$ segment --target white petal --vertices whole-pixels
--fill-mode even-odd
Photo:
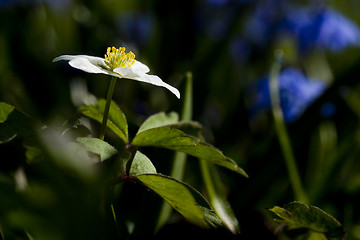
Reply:
[[[148,73],[150,71],[149,67],[142,63],[136,60],[135,59],[135,63],[130,67],[132,68],[134,72],[141,73]]]
[[[126,78],[138,81],[149,83],[157,86],[161,86],[166,88],[174,94],[178,98],[180,98],[180,93],[177,89],[166,83],[161,80],[158,76],[154,75],[148,75],[149,69],[146,65],[140,62],[135,60],[135,63],[130,67],[118,68],[111,71],[108,66],[104,63],[104,59],[99,57],[95,57],[86,55],[63,55],[53,59],[53,62],[64,60],[69,60],[69,64],[73,67],[84,71],[90,73],[100,73],[109,75],[121,78]]]
[[[115,72],[120,74],[123,78],[126,78],[138,81],[149,83],[157,86],[161,86],[166,88],[174,94],[178,98],[180,98],[180,93],[177,89],[166,83],[161,80],[158,76],[138,73],[133,71],[132,67],[128,67],[126,68],[122,68],[114,69]]]
[[[139,72],[135,72],[136,68],[130,67],[124,67],[120,68],[117,68],[113,70],[114,72],[119,74],[120,75],[125,78],[128,78],[133,79],[135,77],[140,77],[138,76],[142,75],[146,73]]]
[[[94,73],[98,74],[98,73],[110,75],[118,77],[121,77],[111,71],[106,65],[103,58],[84,55],[63,55],[54,59],[53,62],[59,61],[62,60],[70,60],[69,63],[72,67],[76,68],[89,73]]]
[[[103,71],[105,70],[97,65],[92,64],[88,59],[79,57],[69,61],[69,64],[73,67],[84,71],[90,73],[98,73],[107,74],[107,71]]]
[[[158,76],[154,75],[149,75],[145,74],[144,76],[148,83],[150,83],[154,85],[161,86],[166,88],[173,93],[176,97],[180,99],[180,92],[174,87],[162,81]]]

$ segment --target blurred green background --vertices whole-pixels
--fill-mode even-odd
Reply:
[[[319,79],[326,84],[326,89],[306,109],[296,120],[287,124],[299,170],[311,202],[334,216],[344,225],[349,239],[360,239],[360,164],[359,160],[360,148],[360,87],[358,83],[360,70],[360,51],[358,46],[351,46],[340,52],[317,49],[303,53],[293,38],[278,34],[277,29],[290,5],[306,8],[327,7],[340,12],[360,27],[359,0],[338,1],[257,1],[235,0],[211,1],[119,0],[89,1],[69,0],[0,0],[0,101],[6,102],[44,123],[63,122],[76,114],[76,86],[86,85],[89,92],[99,98],[105,98],[110,80],[107,76],[83,73],[70,67],[66,62],[52,63],[52,59],[62,54],[83,54],[103,57],[108,46],[125,47],[135,53],[137,59],[147,64],[155,75],[183,92],[184,86],[184,76],[187,71],[192,72],[194,79],[194,119],[204,126],[206,139],[236,161],[251,177],[247,179],[219,168],[231,204],[241,226],[241,239],[257,239],[261,236],[275,239],[273,232],[275,226],[267,213],[266,208],[291,202],[294,198],[274,128],[271,114],[265,111],[253,116],[249,115],[253,95],[249,94],[249,87],[268,73],[273,61],[275,50],[280,49],[284,52],[284,66],[296,67],[306,73],[308,77]],[[182,99],[178,100],[164,89],[126,79],[118,81],[113,98],[126,114],[132,131],[148,116],[159,111],[181,111]],[[1,154],[0,172],[12,174],[24,161],[18,146],[12,143],[2,144],[0,150],[13,157],[4,159],[5,154]],[[202,190],[197,161],[189,161],[184,181]],[[202,231],[183,222],[167,226],[161,233],[171,232]],[[259,11],[265,11],[264,19],[276,19],[272,25],[250,25]],[[168,174],[170,164],[158,159],[155,164],[160,172]],[[136,214],[143,210],[134,203],[126,202],[132,206]],[[323,114],[326,106],[331,108],[331,114]],[[229,237],[225,231],[217,230]]]

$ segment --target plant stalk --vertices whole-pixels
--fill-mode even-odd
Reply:
[[[112,77],[109,87],[107,95],[106,103],[104,111],[103,118],[100,129],[99,138],[99,139],[104,140],[105,133],[108,117],[111,103],[114,90],[116,83],[117,78],[116,77]]]
[[[308,205],[308,198],[301,181],[296,162],[292,149],[290,141],[284,121],[283,113],[281,107],[280,103],[279,84],[279,74],[281,67],[282,55],[281,57],[280,52],[276,57],[270,73],[270,81],[269,85],[270,93],[270,97],[275,127],[276,132],[280,146],[282,150],[290,181],[296,200],[300,201]]]
[[[186,76],[186,82],[184,103],[181,116],[181,121],[190,121],[192,118],[193,92],[192,94],[192,73],[187,71]],[[178,180],[182,180],[185,170],[187,154],[180,152],[176,152],[174,156],[174,160],[171,171],[170,176]],[[165,223],[171,214],[172,208],[171,206],[164,202],[161,208],[155,231],[158,231]]]

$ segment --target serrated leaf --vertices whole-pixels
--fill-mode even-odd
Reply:
[[[100,156],[100,160],[103,161],[109,158],[118,152],[117,151],[113,146],[112,146],[106,142],[97,138],[85,137],[81,137],[83,138],[77,138],[76,141],[82,144],[91,152],[99,155]]]
[[[170,114],[165,114],[164,112],[160,112],[160,113],[155,114],[146,119],[139,128],[137,134],[149,129],[158,127],[168,125],[175,123],[176,123],[179,121],[179,117],[177,113],[173,112],[168,113]]]
[[[198,138],[202,140],[203,138],[202,134],[203,130],[203,128],[201,124],[197,122],[193,121],[183,121],[173,124],[169,125],[169,127],[177,129],[183,132],[188,135]]]
[[[131,177],[132,176],[135,176],[143,174],[153,173],[155,174],[156,172],[157,174],[156,169],[148,157],[140,152],[141,151],[137,151],[132,162],[129,173]]]
[[[117,105],[112,101],[111,104],[109,112],[109,117],[107,123],[107,127],[123,140],[124,143],[128,143],[128,128],[126,118],[125,116]],[[96,107],[92,105],[85,106],[81,106],[79,109],[82,114],[100,123],[102,122],[104,110],[105,100],[101,98],[98,102],[97,107]]]
[[[299,229],[303,228],[308,229],[315,232],[323,234],[327,239],[332,240],[340,240],[345,238],[345,233],[340,222],[330,215],[324,211],[317,207],[313,206],[309,206],[303,203],[299,202],[294,202],[287,204],[283,207],[276,206],[268,210],[274,213],[277,217],[275,220],[279,222],[286,223],[290,229]]]
[[[0,102],[0,144],[7,142],[11,140],[17,136],[24,137],[28,136],[33,134],[33,127],[34,121],[29,117],[23,113],[17,110],[12,106],[3,102]]]
[[[157,174],[144,174],[136,176],[136,179],[140,180],[143,184],[155,192],[160,196],[167,202],[176,210],[181,214],[190,222],[199,226],[204,227],[209,227],[209,225],[217,225],[222,221],[213,213],[208,204],[204,207],[204,202],[206,202],[202,195],[190,186],[183,183],[179,181],[163,175]],[[200,198],[203,201],[196,201]]]
[[[188,154],[211,162],[220,166],[222,166],[241,174],[247,176],[244,170],[237,165],[233,160],[224,156],[222,152],[211,145],[206,143],[202,141],[198,138],[188,135],[181,131],[170,126],[165,126],[163,127],[153,128],[142,132],[135,136],[133,140],[132,145],[140,147],[147,146],[160,147],[182,152],[184,152]]]

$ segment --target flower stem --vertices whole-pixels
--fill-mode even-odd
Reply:
[[[281,66],[282,56],[279,52],[276,57],[275,61],[271,69],[269,86],[270,92],[270,97],[272,109],[274,120],[275,128],[279,143],[283,153],[285,162],[289,176],[290,180],[295,196],[296,200],[300,201],[304,203],[308,204],[308,198],[303,187],[298,170],[296,164],[295,158],[293,153],[290,141],[284,121],[283,113],[281,107],[280,103],[279,86],[279,82],[278,78]]]
[[[114,77],[112,77],[109,87],[107,95],[106,103],[104,111],[102,123],[100,128],[99,139],[104,140],[105,133],[108,117],[109,112],[112,98],[116,82],[117,79]]]

